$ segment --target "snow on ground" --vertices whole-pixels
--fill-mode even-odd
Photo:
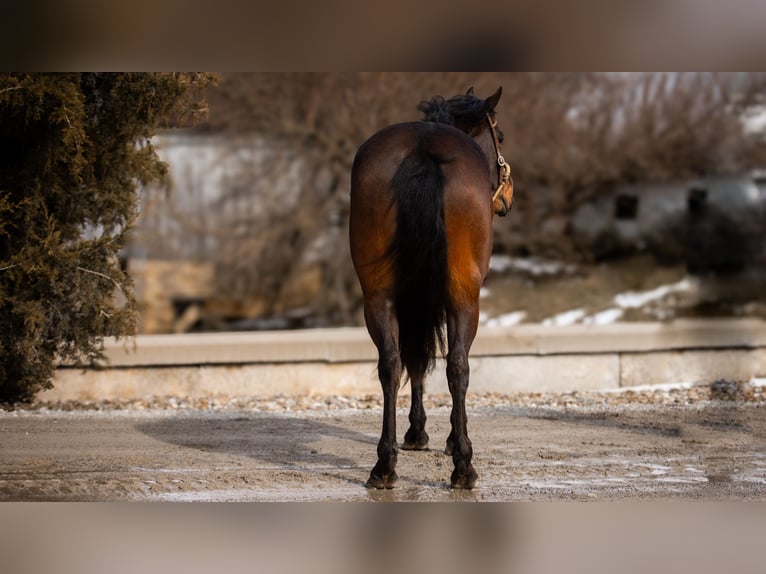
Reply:
[[[575,324],[586,316],[586,311],[583,309],[576,309],[561,313],[549,318],[545,319],[542,324],[545,326],[563,326]]]
[[[485,320],[484,324],[489,327],[508,327],[520,324],[526,316],[526,311],[515,311],[510,313],[505,314]]]
[[[582,322],[587,325],[604,325],[612,323],[621,318],[624,313],[622,309],[616,308],[611,308],[599,312],[584,318]]]
[[[661,299],[671,293],[690,291],[694,287],[693,283],[688,277],[676,283],[661,286],[651,290],[642,292],[628,292],[616,295],[614,300],[617,305],[622,308],[638,308],[643,306],[652,301]]]
[[[493,255],[490,260],[490,271],[501,273],[509,270],[519,272],[526,273],[533,276],[540,276],[566,274],[571,274],[576,270],[576,266],[559,261],[553,260],[547,260],[535,257],[516,258],[505,255]]]
[[[628,291],[614,295],[611,302],[612,306],[604,308],[580,308],[570,309],[543,319],[542,324],[548,326],[563,326],[576,324],[593,325],[605,325],[621,321],[627,310],[651,306],[652,315],[661,318],[664,311],[661,306],[655,309],[657,302],[672,294],[688,294],[694,296],[700,288],[699,282],[693,278],[687,277],[679,281],[643,291]],[[534,257],[521,258],[504,255],[493,255],[490,260],[490,269],[495,273],[513,272],[522,273],[534,277],[550,276],[575,273],[576,266],[559,261],[542,259]],[[480,324],[492,327],[507,327],[517,325],[525,321],[527,315],[524,310],[518,309],[493,317],[481,313]],[[492,294],[488,288],[484,287],[479,294],[482,299],[490,298]]]
[[[617,307],[605,309],[588,316],[584,309],[576,309],[567,311],[543,320],[543,325],[556,326],[569,325],[579,323],[587,325],[603,325],[616,322],[623,316],[626,309],[640,308],[650,303],[661,299],[672,293],[688,292],[696,288],[696,282],[688,277],[678,282],[667,285],[663,285],[650,290],[641,292],[635,291],[630,291],[616,295],[613,300]]]

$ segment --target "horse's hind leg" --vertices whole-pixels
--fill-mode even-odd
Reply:
[[[426,450],[428,446],[429,437],[425,430],[426,414],[423,404],[423,389],[425,372],[419,373],[409,373],[412,393],[411,404],[409,415],[410,426],[405,435],[402,447],[405,450]]]
[[[478,477],[472,465],[472,445],[467,432],[467,421],[465,403],[465,398],[469,382],[470,369],[468,359],[468,354],[478,328],[478,297],[476,302],[466,305],[462,309],[451,311],[448,315],[448,330],[449,350],[447,358],[447,377],[453,404],[451,415],[452,428],[447,443],[447,452],[453,456],[454,468],[451,478],[451,487],[470,489],[474,487]]]
[[[367,328],[379,354],[378,371],[384,397],[384,411],[381,437],[377,448],[378,460],[371,472],[366,485],[375,488],[392,488],[398,478],[395,469],[397,458],[396,429],[396,402],[402,371],[398,347],[398,324],[390,302],[385,297],[365,300],[364,312]]]

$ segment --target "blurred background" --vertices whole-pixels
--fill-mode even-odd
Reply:
[[[502,149],[513,170],[516,202],[510,215],[494,220],[495,245],[490,275],[482,292],[482,324],[489,327],[532,322],[561,325],[673,319],[679,317],[766,317],[764,238],[766,234],[766,75],[755,73],[429,73],[219,73],[217,85],[208,90],[209,118],[204,124],[161,132],[155,143],[172,176],[169,191],[149,186],[142,190],[142,213],[123,260],[134,280],[142,312],[141,333],[160,333],[363,325],[361,297],[349,256],[347,232],[350,170],[356,148],[378,129],[393,123],[418,119],[417,104],[436,95],[450,97],[472,87],[484,98],[503,85],[497,120],[506,137]]]

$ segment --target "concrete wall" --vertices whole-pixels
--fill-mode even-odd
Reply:
[[[138,336],[132,343],[109,341],[106,346],[107,363],[102,370],[83,370],[64,366],[57,370],[55,388],[40,395],[43,400],[118,398],[136,398],[149,395],[212,396],[327,394],[355,395],[379,393],[379,384],[376,377],[376,352],[364,329],[326,329],[294,331]],[[545,327],[538,325],[480,329],[471,354],[471,391],[504,393],[615,389],[620,387],[675,382],[711,382],[718,379],[744,380],[766,375],[766,322],[750,320],[678,321],[667,323],[621,323],[602,326]],[[429,393],[447,392],[443,361],[438,363],[426,386]]]

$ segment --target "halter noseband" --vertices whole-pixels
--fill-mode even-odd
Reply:
[[[491,117],[490,113],[487,113],[486,117],[489,125],[497,158],[498,170],[498,186],[492,197],[493,203],[507,187],[512,186],[511,181],[511,170],[501,153],[500,146],[496,131],[497,121]]]

